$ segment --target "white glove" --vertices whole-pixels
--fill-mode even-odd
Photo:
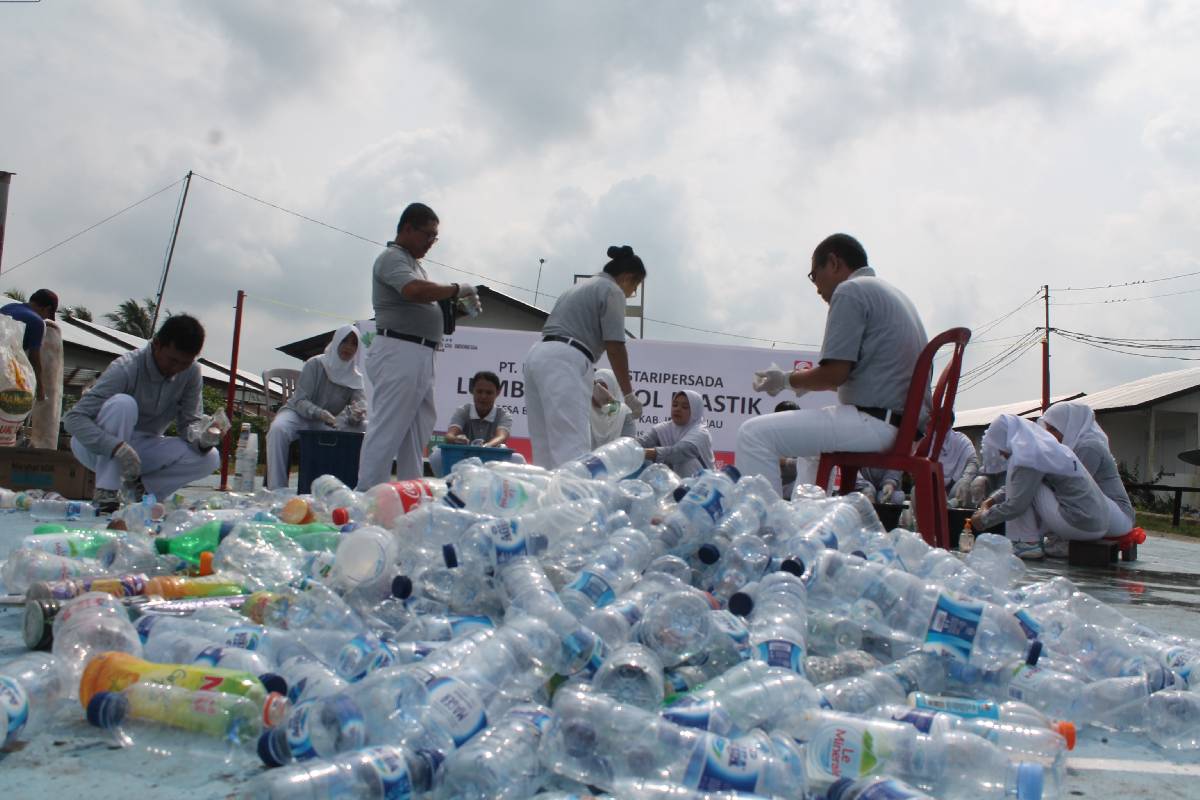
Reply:
[[[327,425],[331,427],[336,427],[337,420],[334,414],[327,410],[322,410],[318,418]]]
[[[887,504],[895,491],[896,485],[891,482],[885,482],[878,493],[878,502],[881,504]]]
[[[199,446],[205,448],[213,448],[220,444],[223,434],[217,426],[211,424],[203,427],[196,440]]]
[[[773,363],[769,369],[755,372],[752,384],[753,390],[757,392],[764,392],[771,396],[779,394],[787,385],[788,374]]]
[[[634,416],[640,418],[644,409],[643,403],[642,403],[634,392],[630,392],[623,397],[623,402],[627,405]]]
[[[467,298],[477,298],[478,291],[474,285],[467,283],[462,283],[458,285],[458,292],[455,298],[461,300]]]
[[[367,411],[366,407],[356,402],[350,405],[346,413],[349,421],[352,425],[361,425],[365,420]]]
[[[128,443],[122,442],[113,453],[113,457],[118,463],[123,481],[133,481],[140,477],[142,468],[140,456]]]

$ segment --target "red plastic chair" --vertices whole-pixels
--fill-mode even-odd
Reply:
[[[947,433],[959,381],[963,353],[971,335],[970,329],[960,327],[947,330],[930,341],[921,353],[915,366],[900,425],[893,447],[888,451],[880,453],[838,452],[821,454],[816,478],[817,484],[828,491],[834,466],[841,469],[839,493],[843,495],[853,490],[859,468],[874,467],[903,471],[910,474],[914,482],[912,501],[916,511],[918,529],[926,541],[933,546],[949,548],[950,536],[943,471],[938,458]],[[954,345],[952,357],[942,372],[933,393],[927,435],[916,442],[917,427],[936,352],[949,343]]]

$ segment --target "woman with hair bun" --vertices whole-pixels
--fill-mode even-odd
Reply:
[[[529,350],[523,365],[529,430],[535,464],[551,469],[588,453],[591,449],[590,415],[594,365],[602,354],[607,354],[625,403],[635,418],[641,418],[642,404],[633,392],[629,375],[625,336],[625,300],[634,295],[647,274],[642,261],[628,245],[608,247],[607,254],[610,260],[600,273],[571,287],[559,297],[543,328],[543,338]]]

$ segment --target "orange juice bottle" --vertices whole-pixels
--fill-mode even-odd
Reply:
[[[260,707],[267,702],[268,692],[260,680],[251,673],[202,665],[163,664],[150,662],[122,652],[109,652],[96,657],[85,668],[79,687],[80,701],[86,711],[91,698],[99,691],[119,692],[134,683],[141,681],[178,686],[186,689],[227,693],[247,697]]]
[[[143,594],[160,596],[166,599],[179,599],[189,597],[227,596],[241,594],[245,592],[238,581],[228,576],[217,574],[198,577],[174,576],[157,576],[146,581]]]

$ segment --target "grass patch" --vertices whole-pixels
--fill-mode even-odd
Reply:
[[[1136,525],[1148,530],[1178,534],[1196,538],[1200,538],[1200,523],[1193,519],[1182,518],[1179,527],[1173,527],[1171,523],[1172,518],[1170,514],[1159,514],[1135,509],[1136,517]]]

